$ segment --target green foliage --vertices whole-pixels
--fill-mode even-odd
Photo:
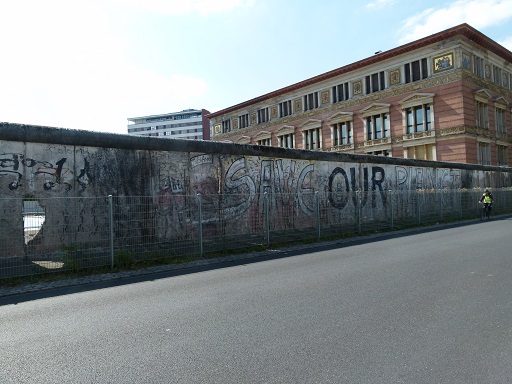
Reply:
[[[123,249],[115,251],[114,258],[114,263],[115,267],[122,269],[129,269],[132,264],[133,261],[131,252],[128,250],[121,250]]]
[[[64,253],[63,260],[65,269],[71,270],[75,271],[80,269],[80,264],[79,260],[83,257],[83,252],[80,248],[80,244],[73,243],[72,244],[66,245],[62,247],[62,252]]]

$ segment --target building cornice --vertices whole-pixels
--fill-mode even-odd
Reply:
[[[469,25],[465,23],[454,27],[401,46],[339,68],[302,81],[255,98],[207,115],[209,119],[226,114],[272,98],[277,97],[320,82],[352,72],[359,69],[391,59],[404,54],[457,37],[464,37],[495,54],[508,62],[512,62],[512,52],[502,46]]]

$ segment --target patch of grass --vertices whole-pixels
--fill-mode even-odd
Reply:
[[[124,269],[128,268],[129,269],[133,262],[132,253],[128,250],[116,250],[114,256],[114,266],[117,268]]]

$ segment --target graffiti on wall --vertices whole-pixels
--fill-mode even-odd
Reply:
[[[71,189],[71,184],[66,181],[66,175],[70,170],[65,165],[67,158],[64,157],[53,163],[43,160],[39,160],[26,157],[22,154],[14,153],[0,153],[0,175],[7,176],[13,176],[8,185],[9,190],[16,190],[23,184],[23,173],[26,168],[30,168],[31,172],[29,181],[33,183],[33,177],[40,175],[45,176],[44,180],[43,188],[48,191],[53,189],[57,185],[64,185],[67,190]]]

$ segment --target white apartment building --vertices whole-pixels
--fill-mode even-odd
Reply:
[[[205,140],[210,140],[210,125],[209,121],[205,116],[211,112],[204,109],[187,109],[182,111],[158,115],[153,115],[140,117],[128,118],[128,134],[138,136],[149,136],[165,138],[180,139]]]

